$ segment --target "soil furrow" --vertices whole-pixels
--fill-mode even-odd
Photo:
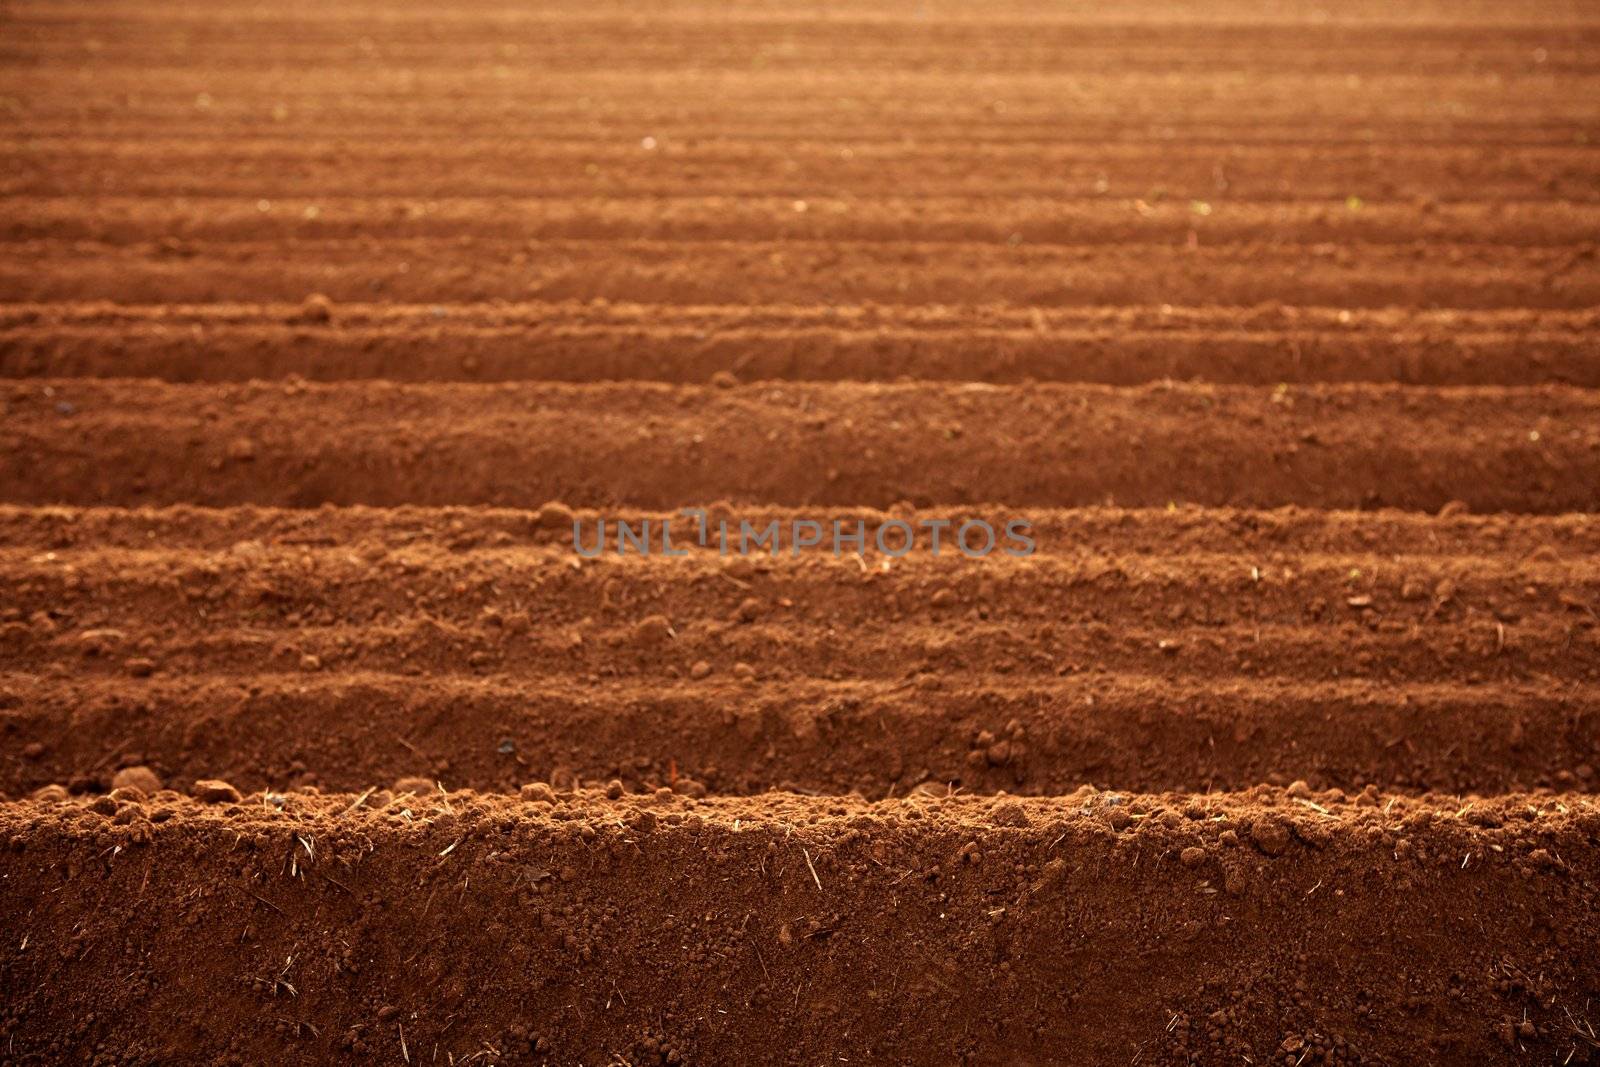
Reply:
[[[163,242],[168,255],[201,255],[215,246],[305,240],[366,243],[438,240],[557,242],[769,243],[782,240],[846,245],[899,244],[1025,244],[1036,250],[1152,245],[1224,251],[1231,247],[1271,245],[1282,255],[1295,248],[1337,242],[1343,255],[1385,251],[1414,258],[1421,244],[1491,249],[1500,254],[1575,248],[1573,270],[1591,274],[1600,230],[1600,207],[1566,202],[1370,203],[1346,196],[1324,203],[1162,203],[1116,198],[1070,202],[1041,198],[839,197],[607,197],[453,198],[425,201],[371,196],[313,201],[251,199],[138,197],[10,197],[0,224],[0,241],[70,247],[87,242],[115,247]]]
[[[896,306],[998,304],[1049,309],[1116,306],[1250,306],[1271,303],[1355,309],[1588,310],[1600,305],[1600,270],[1585,246],[1502,248],[1485,244],[1342,247],[1331,229],[1325,242],[1303,245],[1255,244],[1214,247],[1187,239],[1132,247],[1029,245],[1024,237],[974,243],[766,241],[545,241],[476,239],[318,238],[316,220],[305,220],[303,235],[276,241],[185,244],[180,237],[130,246],[20,242],[0,264],[0,300],[13,303],[107,300],[119,303],[300,302],[321,293],[342,304],[389,300],[406,304],[597,300],[650,304],[879,304]]]
[[[775,121],[753,116],[693,116],[650,110],[658,101],[648,92],[615,105],[617,113],[586,120],[582,111],[554,105],[541,113],[487,116],[436,113],[414,106],[392,122],[380,123],[377,116],[318,108],[288,129],[337,145],[381,148],[406,135],[426,150],[503,137],[591,147],[598,157],[637,152],[635,171],[666,141],[689,147],[729,142],[744,148],[786,149],[811,143],[874,152],[934,149],[946,157],[962,151],[1024,150],[1041,154],[1064,149],[1120,151],[1171,145],[1174,151],[1207,150],[1226,156],[1239,149],[1314,157],[1316,153],[1409,152],[1416,149],[1571,153],[1587,162],[1596,143],[1582,127],[1586,119],[1546,121],[1543,114],[1447,121],[1406,117],[1354,134],[1348,124],[1300,114],[1242,125],[1223,114],[1178,129],[1160,124],[1165,116],[1135,116],[1133,122],[1036,108],[1023,117],[997,123],[992,110],[965,97],[926,113],[899,115],[893,125],[809,112],[782,115]],[[33,109],[27,126],[0,126],[13,139],[25,133],[30,145],[88,135],[152,143],[174,140],[196,145],[216,143],[216,120],[210,113],[198,114],[186,96],[179,106],[125,118],[109,115],[85,126],[79,108]],[[277,120],[229,133],[232,144],[275,144],[287,135]],[[229,118],[254,122],[259,114],[243,110]],[[122,110],[122,97],[104,102],[101,110]],[[775,98],[758,113],[764,117],[784,102]],[[657,137],[656,150],[644,148],[644,136]],[[638,134],[642,126],[666,135]]]
[[[30,552],[30,560],[0,559],[0,579],[6,586],[3,662],[75,665],[80,656],[103,657],[110,671],[131,655],[156,665],[201,654],[225,659],[254,656],[260,646],[276,643],[278,658],[315,653],[320,662],[423,660],[439,671],[545,669],[677,673],[705,653],[713,665],[741,653],[769,669],[891,673],[910,669],[936,650],[950,668],[987,652],[1000,672],[1052,673],[1109,657],[1144,658],[1177,673],[1250,663],[1255,671],[1372,674],[1404,669],[1451,670],[1475,659],[1497,675],[1534,669],[1594,678],[1600,578],[1591,565],[1437,557],[1318,556],[1250,563],[1188,555],[1168,559],[1084,557],[1013,564],[841,559],[699,565],[675,558],[630,563],[607,558],[583,565],[569,552],[493,551],[447,556],[406,549],[271,550],[247,543],[220,554]]]
[[[1182,507],[1141,510],[1099,507],[1069,509],[917,508],[902,516],[866,508],[800,509],[753,505],[734,511],[726,505],[708,511],[708,521],[791,527],[795,519],[874,523],[896,516],[922,522],[980,520],[999,528],[1011,517],[1029,522],[1043,555],[1073,558],[1209,555],[1238,557],[1242,569],[1265,561],[1288,565],[1303,555],[1353,555],[1471,559],[1471,567],[1510,568],[1519,560],[1537,563],[1583,562],[1600,555],[1600,516],[1581,514],[1550,516],[1473,515],[1456,506],[1439,516],[1395,511],[1357,512],[1287,507],[1269,510]],[[255,551],[252,541],[279,548],[372,550],[378,547],[458,552],[532,545],[570,549],[572,520],[591,530],[601,513],[554,504],[549,509],[369,507],[309,510],[254,507],[77,508],[0,506],[0,546],[39,553],[58,550]],[[638,529],[645,521],[694,522],[680,513],[621,510],[604,516]],[[930,546],[924,540],[905,557],[911,564],[923,559]],[[703,557],[697,541],[674,543]]]
[[[822,628],[742,627],[730,630],[691,621],[663,648],[641,648],[640,626],[553,625],[534,636],[506,636],[499,628],[459,626],[423,614],[406,619],[333,626],[306,624],[289,629],[262,624],[170,634],[98,625],[60,637],[29,637],[52,621],[5,625],[6,662],[55,674],[110,677],[195,670],[267,670],[290,674],[344,668],[464,677],[571,676],[673,680],[707,671],[770,687],[806,677],[889,679],[949,672],[952,678],[991,670],[995,675],[1035,678],[1102,670],[1141,672],[1178,681],[1229,678],[1420,681],[1532,680],[1547,684],[1592,685],[1600,675],[1592,623],[1585,617],[1504,623],[1491,618],[1384,632],[1369,624],[1321,625],[1248,624],[1227,626],[1095,621],[1065,632],[1048,623],[1030,627],[965,622],[949,626],[896,624],[892,618],[877,621],[895,635],[855,638]],[[643,616],[642,630],[659,627],[664,616]]]
[[[1600,509],[1600,393],[1556,387],[1440,390],[1350,386],[1260,388],[1174,385],[1121,390],[1095,386],[771,385],[726,388],[640,385],[394,385],[390,383],[202,385],[56,380],[0,384],[0,493],[11,503],[276,505],[454,503],[538,506],[546,501],[666,508],[725,500],[819,506],[992,503],[1048,507],[1107,502],[1138,506],[1186,502],[1216,505],[1391,506],[1432,511],[1458,500],[1476,511],[1556,512]]]
[[[384,379],[394,381],[567,381],[648,380],[695,384],[727,371],[748,380],[1062,381],[1128,385],[1168,379],[1257,384],[1366,381],[1440,385],[1524,385],[1554,383],[1600,388],[1600,350],[1592,344],[1593,312],[1398,314],[1378,312],[1285,312],[1280,309],[1073,309],[1025,312],[1006,308],[949,309],[937,318],[910,308],[687,308],[676,305],[629,306],[620,311],[575,303],[531,306],[520,312],[497,306],[386,308],[365,304],[337,308],[336,321],[310,324],[300,304],[264,308],[116,309],[98,304],[14,306],[0,313],[0,373],[8,377],[142,377],[176,381],[240,381],[298,376],[311,380]]]
[[[13,797],[55,782],[80,792],[105,791],[119,768],[146,764],[173,785],[220,776],[245,789],[316,786],[353,792],[415,774],[482,791],[514,791],[527,781],[620,781],[630,791],[647,793],[676,781],[680,790],[751,794],[771,789],[878,797],[934,788],[973,793],[1061,794],[1087,782],[1117,790],[1207,792],[1304,779],[1317,788],[1499,792],[1536,787],[1594,789],[1600,753],[1600,706],[1592,685],[1542,678],[1516,683],[1481,683],[1229,678],[1206,681],[1101,672],[1042,680],[950,671],[901,681],[828,681],[813,676],[757,686],[718,673],[705,680],[605,680],[541,671],[531,680],[372,673],[270,674],[241,665],[222,673],[181,672],[144,679],[0,675],[0,717],[15,758],[0,765],[0,792]]]

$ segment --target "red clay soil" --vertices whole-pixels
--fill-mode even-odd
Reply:
[[[542,526],[537,514],[475,510],[0,511],[0,578],[11,594],[0,623],[0,724],[31,757],[0,767],[0,786],[21,792],[54,782],[103,790],[119,764],[148,764],[173,781],[221,775],[249,789],[310,784],[351,791],[413,773],[480,790],[503,790],[559,772],[653,788],[675,771],[722,793],[771,789],[892,796],[929,781],[970,790],[1053,794],[1089,781],[1142,790],[1244,788],[1261,781],[1469,790],[1590,786],[1599,760],[1600,524],[1587,517],[1430,518],[1393,513],[1060,510],[1026,513],[1042,546],[1032,558],[971,560],[921,549],[898,559],[818,551],[726,559],[689,541],[685,559],[574,555],[570,525]],[[1001,520],[1000,513],[916,512],[921,521]],[[740,512],[753,525],[792,523],[801,511]],[[875,527],[881,516],[861,511],[831,515]],[[598,513],[574,515],[591,540]]]
[[[926,797],[882,803],[781,797],[697,802],[670,792],[615,800],[541,790],[524,801],[461,794],[268,795],[207,806],[164,792],[0,808],[11,858],[0,896],[13,921],[3,968],[10,1042],[44,1060],[97,1049],[124,1063],[325,1059],[375,1062],[502,1062],[625,1063],[960,1062],[982,1063],[1238,1061],[1269,1062],[1592,1062],[1594,1005],[1575,993],[1600,983],[1594,940],[1600,814],[1589,795],[1507,795],[1491,801],[1258,789],[1242,794],[1135,796],[1084,789],[1053,801]]]
[[[329,381],[374,378],[402,381],[592,381],[642,379],[699,384],[722,370],[750,380],[893,381],[906,378],[1003,383],[1054,381],[1131,385],[1165,378],[1244,384],[1386,382],[1437,385],[1600,385],[1600,356],[1591,340],[1600,323],[1595,312],[1334,310],[1267,305],[1246,309],[830,307],[689,307],[575,302],[514,305],[341,305],[327,323],[308,322],[301,305],[184,305],[32,304],[0,308],[0,371],[9,377],[136,377],[188,382],[298,377]]]
[[[374,504],[624,505],[660,509],[717,502],[834,506],[950,505],[994,500],[1025,508],[1095,504],[1357,507],[1382,505],[1432,511],[1458,501],[1477,511],[1559,512],[1600,510],[1600,392],[1561,386],[1455,389],[1377,385],[1277,388],[1161,384],[1122,389],[1093,385],[767,383],[728,387],[616,383],[582,386],[539,384],[254,383],[238,385],[52,380],[0,383],[0,478],[16,503],[269,505]]]
[[[1137,1064],[1600,1064],[1600,106],[1600,16],[1575,0],[1274,2],[865,0],[848,4],[545,2],[11,0],[0,36],[0,1064]],[[1038,550],[1026,557],[815,549],[731,559],[692,541],[684,506],[734,524],[862,524],[1026,520]],[[678,556],[575,553],[573,525],[673,520]]]

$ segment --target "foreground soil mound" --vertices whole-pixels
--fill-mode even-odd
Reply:
[[[1220,3],[881,0],[813,5],[514,2],[10,0],[0,42],[0,1064],[548,1064],[1597,1065],[1600,1046],[1600,12],[1570,0]],[[1026,523],[1031,553],[881,548],[894,524]],[[721,553],[682,510],[734,527],[860,529],[860,547]],[[616,552],[617,525],[673,525],[674,552]],[[606,522],[612,551],[576,550]]]
[[[543,790],[527,801],[464,794],[258,795],[206,806],[170,793],[0,806],[0,827],[12,857],[0,900],[24,921],[6,965],[13,1036],[52,1057],[86,1047],[115,1050],[119,1063],[214,1058],[251,1062],[329,1053],[374,1062],[433,1062],[435,1050],[463,1050],[492,1061],[806,1063],[818,1060],[1011,1063],[1110,1061],[1131,1050],[1153,1061],[1269,1055],[1287,1062],[1488,1061],[1511,1054],[1555,1060],[1591,1045],[1584,1008],[1567,996],[1600,980],[1591,940],[1600,914],[1600,811],[1586,795],[1503,796],[1489,801],[1260,789],[1243,794],[1149,796],[1082,789],[1053,800],[929,796],[877,803],[785,797],[697,802],[671,793],[616,799]],[[37,1019],[82,1020],[53,1033]]]

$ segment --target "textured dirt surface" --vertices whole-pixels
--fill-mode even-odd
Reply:
[[[1018,506],[1067,506],[1109,502],[1149,507],[1181,501],[1215,505],[1440,508],[1455,502],[1486,511],[1566,512],[1600,510],[1600,391],[1558,386],[1423,391],[1394,385],[1309,386],[1292,389],[1160,384],[1121,389],[1095,385],[753,384],[729,388],[628,383],[591,385],[204,384],[56,381],[0,385],[2,476],[14,502],[93,504],[503,504],[537,508],[547,501],[661,508],[716,502],[877,506],[1003,501]]]
[[[1266,305],[1252,308],[815,306],[693,306],[567,302],[506,305],[340,305],[336,323],[307,324],[301,305],[199,305],[19,304],[0,307],[0,368],[9,377],[152,377],[175,381],[218,381],[297,376],[311,380],[378,378],[399,381],[589,381],[631,378],[700,384],[721,370],[758,380],[939,380],[992,382],[1061,381],[1127,385],[1168,378],[1247,384],[1378,382],[1445,385],[1600,385],[1600,359],[1590,341],[1600,321],[1592,311],[1340,309]]]
[[[306,784],[351,791],[413,773],[480,790],[506,790],[564,768],[586,779],[654,789],[675,770],[721,792],[784,788],[879,797],[930,781],[983,791],[1054,793],[1097,781],[1128,789],[1239,789],[1262,781],[1476,790],[1591,785],[1600,754],[1599,524],[1587,516],[1426,518],[1393,513],[1029,511],[1042,550],[1026,560],[968,559],[922,549],[895,560],[813,550],[737,559],[688,543],[684,559],[573,555],[570,528],[549,529],[523,511],[407,510],[0,510],[0,579],[11,592],[0,630],[3,720],[17,744],[42,746],[33,758],[0,767],[0,784],[19,792],[57,781],[103,789],[121,760],[187,779],[218,774],[249,788]],[[741,510],[754,525],[791,522],[801,511]],[[1000,516],[997,512],[917,511],[925,521]],[[640,631],[654,615],[668,620],[670,639]],[[829,513],[876,527],[880,512]],[[599,514],[574,516],[591,532]]]
[[[198,1043],[240,1063],[315,1057],[379,1063],[459,1060],[593,1062],[1091,1062],[1279,1059],[1285,1062],[1487,1062],[1512,1056],[1559,1058],[1591,1044],[1574,990],[1593,989],[1599,813],[1591,796],[1505,796],[1489,802],[1254,790],[1247,794],[1129,796],[1086,788],[1050,801],[927,797],[870,804],[855,799],[646,797],[611,803],[596,793],[512,802],[468,794],[259,797],[204,806],[172,794],[58,802],[0,806],[10,856],[0,898],[23,921],[7,933],[28,942],[6,959],[11,1037],[48,1059],[103,1045],[121,1062],[165,1061]],[[162,1023],[117,1031],[132,1021],[107,1006],[134,1002]]]
[[[0,5],[0,1062],[128,1064],[1491,1064],[1600,1064],[1600,16],[1585,2],[1057,2],[601,3],[11,0]],[[789,550],[732,560],[693,539],[685,506],[731,522],[860,524],[869,547],[886,522],[1028,521],[1036,554]],[[672,521],[678,556],[574,552],[573,528]]]

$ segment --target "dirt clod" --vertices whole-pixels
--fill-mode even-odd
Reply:
[[[295,316],[295,321],[308,324],[327,324],[332,321],[334,312],[333,302],[326,294],[314,293],[306,297],[301,304]]]
[[[520,795],[523,800],[543,803],[553,805],[556,801],[556,794],[549,784],[541,782],[535,782],[522,785]]]
[[[536,521],[539,528],[560,532],[572,531],[576,514],[566,505],[556,501],[551,501],[544,504],[537,512]]]
[[[662,615],[650,615],[642,619],[634,626],[633,637],[636,644],[647,647],[659,645],[669,640],[672,635],[672,628],[668,619]]]
[[[138,765],[123,768],[115,773],[110,781],[113,790],[123,788],[136,788],[146,795],[152,795],[162,790],[163,786],[161,778],[147,766]]]
[[[1250,826],[1251,839],[1258,849],[1270,856],[1278,856],[1285,852],[1289,845],[1290,837],[1288,828],[1280,818],[1270,815],[1256,816]]]
[[[1031,824],[1026,809],[1018,801],[1005,801],[995,806],[991,813],[991,819],[996,826],[1017,827],[1025,827]]]
[[[226,781],[214,779],[201,779],[194,783],[191,793],[196,799],[209,804],[238,803],[242,799],[239,791]]]

